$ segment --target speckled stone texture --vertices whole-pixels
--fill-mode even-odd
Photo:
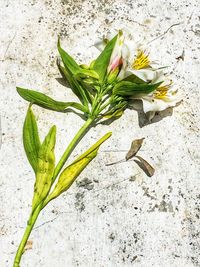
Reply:
[[[69,191],[50,204],[41,214],[31,236],[32,248],[26,251],[20,267],[127,267],[131,266],[142,267],[187,267],[200,266],[200,246],[199,225],[200,209],[199,142],[199,123],[200,39],[200,13],[198,0],[179,0],[173,1],[149,0],[109,1],[25,0],[0,0],[1,19],[0,72],[1,79],[0,108],[2,131],[2,144],[0,152],[0,267],[10,267],[19,242],[23,233],[30,210],[34,180],[34,176],[24,153],[22,142],[22,127],[28,104],[16,92],[16,85],[41,91],[59,100],[74,100],[73,94],[56,80],[60,76],[56,66],[57,51],[56,47],[57,36],[61,34],[63,46],[80,62],[88,62],[99,53],[92,45],[97,37],[101,37],[111,29],[128,28],[140,39],[147,43],[152,55],[164,65],[168,65],[171,76],[182,92],[184,101],[172,111],[168,111],[156,116],[152,123],[148,124],[143,115],[131,110],[126,110],[124,116],[110,125],[99,125],[91,130],[73,154],[75,156],[86,148],[108,131],[113,131],[113,136],[102,147],[98,156],[81,175],[77,183],[73,185]],[[73,114],[61,114],[34,107],[34,111],[38,120],[41,137],[45,135],[52,124],[56,124],[58,128],[56,154],[57,160],[69,142],[84,121]],[[155,176],[148,178],[133,161],[109,166],[105,164],[123,158],[133,139],[145,137],[145,142],[140,153],[156,168]]]

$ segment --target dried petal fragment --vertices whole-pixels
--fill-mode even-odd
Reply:
[[[139,158],[139,160],[140,161],[136,160],[135,161],[148,176],[151,177],[154,175],[155,171],[155,169],[145,160],[140,156],[135,156],[138,160]]]
[[[140,138],[142,139],[137,139],[132,141],[131,147],[127,154],[126,155],[126,160],[128,160],[134,157],[140,149],[142,145],[143,141],[145,138]]]

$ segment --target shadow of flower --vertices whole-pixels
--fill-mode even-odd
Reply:
[[[152,119],[151,118],[152,113],[151,112],[145,113],[143,112],[143,108],[142,101],[140,100],[135,100],[133,104],[131,104],[131,106],[127,107],[131,110],[133,110],[137,111],[138,115],[138,119],[139,127],[141,128],[150,124],[159,122],[160,121],[164,118],[170,116],[172,116],[173,112],[173,107],[168,108],[162,111],[156,112]]]

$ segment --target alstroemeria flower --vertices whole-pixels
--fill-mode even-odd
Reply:
[[[179,91],[172,86],[172,81],[168,79],[164,73],[163,68],[155,68],[155,64],[152,63],[149,58],[149,55],[140,49],[139,48],[137,55],[131,63],[131,67],[130,64],[128,69],[126,75],[134,74],[135,75],[144,81],[153,84],[160,82],[163,82],[157,89],[152,92],[148,94],[140,94],[137,96],[131,98],[136,99],[142,100],[143,104],[143,110],[148,116],[151,121],[157,111],[162,111],[170,107],[174,107],[177,103],[181,101],[181,96],[176,93]]]
[[[141,42],[134,42],[129,39],[124,41],[124,37],[121,31],[112,54],[108,68],[108,73],[112,73],[118,81],[125,79],[134,74],[136,76],[146,83],[151,84],[155,84],[161,82],[163,83],[160,86],[152,92],[147,94],[143,93],[135,95],[130,97],[132,99],[137,99],[142,100],[143,104],[143,111],[148,114],[151,120],[157,111],[162,111],[170,107],[174,107],[177,103],[181,101],[181,97],[177,94],[177,90],[172,86],[172,82],[165,77],[164,70],[166,68],[159,68],[157,63],[151,60],[147,51],[141,44]],[[105,42],[99,42],[96,46],[100,50],[105,46]]]
[[[144,51],[141,44],[138,42],[134,42],[130,40],[125,40],[123,32],[119,30],[117,41],[111,57],[109,66],[108,67],[108,73],[115,70],[120,67],[120,71],[117,77],[118,80],[122,80],[128,76],[132,74],[136,75],[136,76],[145,81],[151,81],[154,77],[154,73],[156,69],[153,65],[148,56]],[[95,45],[96,48],[101,51],[103,50],[110,38],[109,37],[102,41],[98,41]],[[135,52],[138,53],[135,58]],[[128,34],[126,31],[126,35]]]
[[[108,73],[111,71],[113,71],[122,64],[122,49],[124,42],[124,37],[122,32],[119,32],[118,35],[116,43],[111,55],[110,62],[108,68]]]
[[[149,57],[149,53],[146,52],[140,48],[137,48],[137,53],[135,57],[135,58],[129,60],[127,69],[126,70],[126,76],[133,74],[140,78],[141,79],[146,82],[151,82],[155,77],[155,72],[159,71],[160,67],[159,69],[156,64],[151,61]]]
[[[113,81],[117,78],[123,68],[124,61],[123,58],[123,54],[124,38],[123,33],[120,31],[119,31],[116,43],[111,56],[109,64],[107,69],[108,77],[108,81],[112,82]]]
[[[134,99],[141,100],[143,105],[143,109],[144,113],[146,113],[149,120],[150,120],[154,117],[156,112],[162,111],[167,109],[167,108],[176,106],[176,104],[182,100],[181,96],[177,94],[178,90],[173,87],[172,82],[173,81],[168,80],[164,82],[157,88],[157,89],[152,92],[148,94],[141,94],[131,98]],[[157,79],[159,81],[160,77],[159,74]]]
[[[129,51],[125,44],[124,43],[124,36],[122,31],[119,31],[117,40],[111,56],[109,64],[107,70],[108,76],[112,77],[111,78],[110,80],[112,80],[115,78],[117,78],[117,80],[122,80],[125,76],[126,69],[129,56]],[[99,41],[94,45],[98,50],[102,51],[108,42],[110,38],[109,39],[110,36],[109,35],[107,39],[106,37],[103,41]]]

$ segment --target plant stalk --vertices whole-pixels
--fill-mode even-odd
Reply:
[[[20,267],[19,263],[20,265],[21,258],[24,252],[25,247],[31,232],[33,228],[41,210],[42,210],[42,206],[40,204],[35,210],[33,213],[31,213],[30,217],[27,223],[27,226],[21,241],[16,254],[14,261],[13,267]]]
[[[63,154],[55,169],[52,184],[53,184],[65,163],[68,158],[76,146],[86,133],[91,125],[95,118],[88,118],[88,119],[83,125],[72,140],[67,148]],[[27,226],[19,246],[15,257],[13,267],[20,267],[20,263],[22,255],[23,255],[25,246],[37,219],[41,210],[49,203],[45,203],[45,199],[31,214],[27,224]]]
[[[90,126],[94,120],[94,118],[88,118],[87,120],[80,129],[74,137],[63,154],[56,167],[54,173],[54,175],[52,183],[55,181],[62,168],[76,146],[80,141],[86,133],[88,130]]]

